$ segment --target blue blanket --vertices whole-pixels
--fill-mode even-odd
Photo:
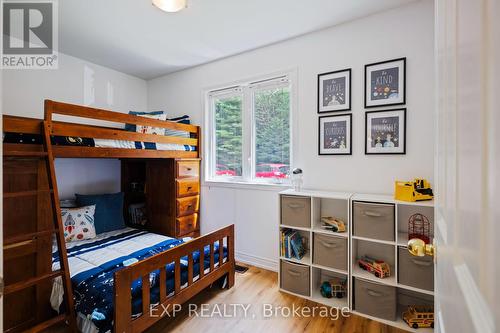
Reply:
[[[119,270],[131,264],[167,250],[183,243],[183,240],[171,238],[128,228],[123,230],[102,234],[94,240],[68,243],[67,247],[68,259],[75,302],[75,309],[93,322],[101,333],[112,329],[114,308],[113,300],[114,294],[114,273]],[[132,301],[132,316],[138,316],[142,310],[142,280],[138,279],[131,284]],[[151,291],[150,295],[151,305],[159,302],[159,270],[150,273],[150,279]],[[166,265],[167,279],[167,294],[174,292],[174,262]],[[181,259],[181,285],[187,284],[187,256]],[[193,253],[193,270],[195,277],[199,274],[199,250]],[[203,265],[205,269],[209,267],[210,257],[209,246],[204,249],[204,261]],[[214,262],[218,261],[219,255],[217,242],[214,251]],[[53,255],[54,269],[58,266],[57,252]],[[224,247],[224,258],[228,255]]]

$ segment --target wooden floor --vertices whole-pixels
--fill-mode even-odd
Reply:
[[[216,287],[203,292],[193,299],[190,303],[199,305],[204,304],[250,304],[249,315],[246,319],[240,310],[241,315],[235,318],[206,318],[189,316],[189,310],[186,306],[174,319],[163,319],[147,331],[148,333],[179,332],[269,332],[273,333],[290,332],[320,332],[343,333],[403,333],[404,331],[358,316],[352,315],[348,318],[333,320],[329,317],[323,318],[317,316],[313,318],[263,318],[262,312],[263,304],[272,304],[276,306],[286,306],[290,307],[294,304],[298,306],[319,306],[319,304],[296,297],[279,291],[277,283],[277,273],[253,267],[251,267],[245,274],[236,274],[236,282],[234,287],[228,290],[222,290]],[[251,314],[256,314],[254,319]]]
[[[209,304],[211,313],[216,303],[222,311],[223,305],[238,304],[250,305],[248,312],[248,317],[244,317],[242,309],[238,313],[239,315],[233,318],[224,318],[217,316],[210,318],[190,315],[188,306],[183,306],[182,310],[178,312],[175,318],[165,318],[161,320],[148,330],[147,333],[179,332],[221,333],[230,332],[268,332],[272,333],[291,332],[312,332],[317,333],[321,332],[338,333],[403,333],[404,331],[355,315],[345,318],[341,317],[337,320],[333,320],[329,317],[300,318],[294,317],[285,318],[280,316],[273,318],[263,318],[263,304],[292,307],[293,305],[302,307],[307,306],[312,307],[321,305],[279,291],[277,283],[277,273],[253,267],[251,267],[245,274],[236,274],[236,285],[229,290],[213,287],[204,291],[188,302],[199,307],[197,314],[201,314],[201,304]]]

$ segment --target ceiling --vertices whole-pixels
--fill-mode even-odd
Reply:
[[[64,53],[129,74],[145,79],[149,79],[288,39],[293,37],[409,3],[414,0],[219,0],[188,0],[188,8],[178,13],[166,13],[152,6],[150,0],[59,0],[59,50]]]

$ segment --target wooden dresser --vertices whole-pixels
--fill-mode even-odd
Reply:
[[[200,159],[164,159],[160,160],[122,160],[122,190],[125,194],[125,216],[130,216],[128,207],[132,204],[146,203],[147,224],[143,227],[152,232],[177,238],[190,236],[197,238],[200,234],[199,209],[200,205]]]

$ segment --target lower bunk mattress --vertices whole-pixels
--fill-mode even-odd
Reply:
[[[129,265],[157,254],[179,245],[191,238],[177,239],[126,227],[125,229],[99,234],[95,239],[72,242],[66,244],[71,278],[79,329],[83,332],[105,332],[112,331],[114,310],[114,273],[119,270]],[[142,280],[138,279],[131,284],[132,301],[132,318],[140,315],[142,311]],[[52,307],[58,312],[62,306],[63,294],[63,288],[59,277],[54,283],[51,300]],[[150,296],[151,304],[157,304],[159,300],[159,270],[150,273],[151,292]],[[173,294],[174,288],[174,262],[166,265],[167,294]],[[181,258],[181,288],[186,288],[188,275],[188,256]],[[200,264],[200,254],[197,250],[193,255],[193,264],[194,280],[198,279]],[[204,250],[204,258],[203,267],[207,272],[210,265],[210,249],[207,245]],[[214,264],[218,266],[219,254],[219,243],[214,244]],[[56,250],[53,256],[53,270],[59,269],[60,265]],[[223,253],[223,261],[227,261],[227,250],[224,246]]]

